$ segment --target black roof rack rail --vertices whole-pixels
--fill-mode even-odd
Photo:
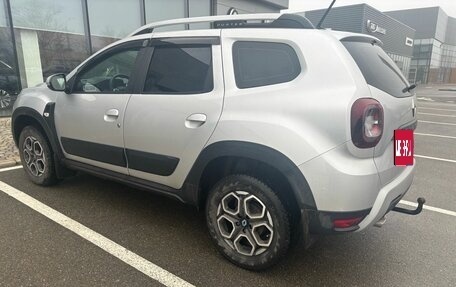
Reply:
[[[177,19],[172,20],[168,20],[147,24],[141,27],[129,35],[129,37],[137,35],[152,33],[155,28],[181,24],[202,23],[212,23],[214,28],[285,28],[308,29],[315,29],[312,23],[305,17],[295,14],[287,14],[267,13],[265,14],[247,14],[233,15],[213,16]],[[249,23],[248,21],[257,21],[253,23]]]

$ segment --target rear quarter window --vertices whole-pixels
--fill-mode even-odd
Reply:
[[[233,46],[233,61],[236,84],[238,88],[249,88],[277,84],[291,81],[297,77],[301,71],[299,60],[294,49],[286,43],[242,41],[236,41]]]
[[[359,42],[343,41],[342,44],[344,45],[355,61],[360,69],[367,83],[395,97],[405,97],[413,95],[408,92],[403,93],[403,89],[409,86],[407,81],[402,74],[398,67],[384,51],[381,47],[367,42]]]

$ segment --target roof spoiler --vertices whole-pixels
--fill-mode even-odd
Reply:
[[[353,35],[341,38],[340,37],[340,41],[351,42],[364,42],[374,44],[381,46],[383,46],[383,42],[380,40],[372,36],[366,35]]]

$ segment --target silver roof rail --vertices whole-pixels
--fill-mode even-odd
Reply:
[[[139,28],[132,33],[127,36],[128,37],[152,32],[154,28],[176,25],[181,24],[206,23],[212,23],[218,21],[232,21],[263,20],[275,20],[283,14],[277,13],[260,13],[258,14],[247,14],[229,15],[211,16],[184,18],[168,20],[150,23],[143,26]]]

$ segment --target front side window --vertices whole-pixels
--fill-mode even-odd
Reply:
[[[144,93],[159,94],[195,94],[204,93],[212,91],[213,87],[212,54],[210,45],[190,44],[181,45],[173,44],[154,46],[154,51],[148,71],[144,88]]]
[[[301,71],[300,63],[295,51],[292,47],[284,43],[262,42],[239,41],[234,43],[233,48],[233,60],[236,84],[238,88],[247,88],[271,85],[291,81],[297,77]]]
[[[77,76],[73,91],[73,92],[98,93],[126,93],[130,80],[140,48],[129,48],[131,49],[120,50],[116,52],[108,54],[107,56],[97,60]]]

